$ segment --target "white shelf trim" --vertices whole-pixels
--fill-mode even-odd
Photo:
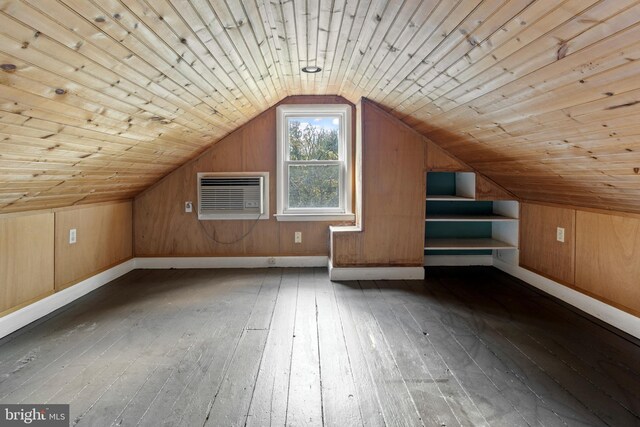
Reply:
[[[465,197],[453,195],[428,195],[426,198],[427,201],[446,201],[455,202],[472,201],[476,201],[476,199],[475,198]]]
[[[504,249],[516,249],[516,247],[507,243],[495,239],[487,238],[433,238],[431,239],[427,238],[424,250],[481,250]]]
[[[518,221],[518,219],[496,214],[478,215],[451,214],[443,215],[439,214],[437,215],[431,215],[426,218],[426,222],[513,222]]]

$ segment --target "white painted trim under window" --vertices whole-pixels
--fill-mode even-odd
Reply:
[[[344,214],[326,214],[322,215],[302,214],[297,215],[289,214],[279,215],[275,215],[278,221],[288,221],[292,222],[301,221],[355,221],[355,214],[351,213],[346,213]]]
[[[340,220],[351,220],[355,218],[352,207],[352,183],[353,177],[351,161],[352,151],[352,107],[347,104],[285,104],[277,107],[276,111],[277,119],[277,182],[277,212],[276,217],[278,221],[317,221]],[[341,179],[339,208],[335,208],[301,209],[288,209],[288,184],[287,155],[288,145],[286,139],[288,132],[286,118],[291,117],[308,117],[334,115],[340,116],[341,124],[339,131],[339,149],[342,154],[340,178]]]

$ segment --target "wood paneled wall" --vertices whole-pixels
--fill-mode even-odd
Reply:
[[[333,233],[332,264],[337,267],[360,266],[422,266],[424,258],[425,178],[425,161],[426,143],[423,137],[369,101],[361,101],[362,130],[362,216],[361,221],[362,231]]]
[[[576,221],[576,286],[588,293],[601,299],[615,306],[628,309],[635,314],[640,316],[640,217],[622,216],[590,212],[578,210]]]
[[[272,107],[217,143],[197,158],[181,167],[166,177],[156,185],[136,197],[134,207],[135,237],[135,256],[257,256],[328,255],[328,226],[337,222],[278,222],[273,216],[276,212],[276,108]],[[197,172],[268,171],[270,175],[270,219],[256,221],[198,221],[196,212],[184,213],[184,201],[197,202]],[[343,98],[332,96],[300,96],[287,98],[283,103],[295,104],[350,103]],[[302,232],[302,243],[294,244],[294,234],[297,230]],[[237,242],[229,244],[216,243],[212,237],[221,242]]]
[[[132,257],[132,201],[72,209],[56,212],[55,225],[55,289],[59,290],[67,287],[94,274],[117,264]],[[72,227],[76,229],[77,235],[77,243],[69,244],[69,231]]]
[[[575,210],[527,203],[521,203],[520,233],[520,265],[566,284],[574,285],[575,263]],[[557,227],[565,228],[565,242],[557,242],[556,237]]]
[[[35,214],[0,218],[0,316],[9,310],[50,294],[54,292],[54,213],[48,212]]]
[[[616,307],[636,315],[640,315],[640,215],[579,209],[571,207],[561,207],[528,203],[522,203],[521,208],[521,216],[520,265]],[[556,227],[565,227],[565,243],[556,242]]]
[[[73,284],[132,257],[132,201],[127,201],[66,208],[29,213],[0,215],[0,316],[6,314]],[[69,232],[71,228],[77,229],[77,243],[72,245],[68,244]]]

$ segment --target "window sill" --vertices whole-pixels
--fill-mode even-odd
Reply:
[[[299,222],[306,221],[355,221],[355,214],[349,213],[345,214],[335,213],[331,213],[327,214],[275,214],[277,221],[289,221],[293,222],[295,221]]]

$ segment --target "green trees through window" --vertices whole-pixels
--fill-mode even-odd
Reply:
[[[288,119],[288,154],[290,163],[288,164],[289,208],[332,208],[340,206],[340,171],[339,132],[339,117],[296,117]]]

